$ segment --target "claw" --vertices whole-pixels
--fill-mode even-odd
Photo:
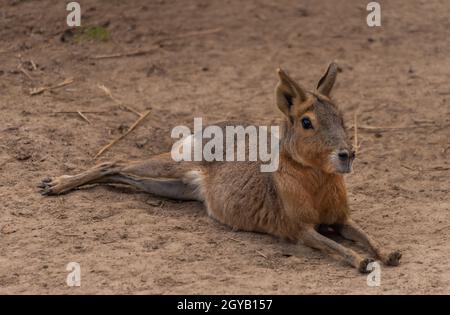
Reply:
[[[48,177],[46,178],[44,178],[37,186],[40,190],[40,194],[44,196],[49,196],[47,195],[51,194],[51,189],[53,185],[54,187],[54,183],[52,183],[52,179]]]
[[[45,188],[46,187],[46,183],[42,182],[40,183],[35,187],[40,188]]]

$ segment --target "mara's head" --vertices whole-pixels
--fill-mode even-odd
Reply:
[[[349,173],[352,169],[352,165],[355,155],[344,125],[343,117],[335,103],[331,98],[330,94],[336,79],[338,69],[336,63],[331,63],[324,75],[319,79],[315,92],[308,92],[300,85],[291,78],[282,70],[278,69],[279,82],[276,88],[276,101],[279,108],[286,117],[285,127],[283,133],[283,148],[290,157],[297,162],[307,166],[321,169],[328,173]]]

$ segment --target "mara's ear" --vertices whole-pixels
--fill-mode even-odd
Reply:
[[[277,71],[279,78],[279,82],[277,85],[275,94],[276,96],[276,103],[279,108],[286,116],[290,116],[290,110],[292,106],[296,103],[303,102],[307,99],[306,95],[305,90],[292,79],[288,76],[286,72],[279,68]]]
[[[336,63],[332,62],[333,63],[330,63],[326,71],[323,75],[319,81],[317,85],[317,91],[321,94],[326,96],[330,96],[330,94],[336,80],[337,75],[338,71],[338,67]]]

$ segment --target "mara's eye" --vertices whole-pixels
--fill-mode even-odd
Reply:
[[[301,124],[302,122],[302,127],[305,129],[313,129],[313,126],[309,118],[305,117],[303,119],[302,117]]]

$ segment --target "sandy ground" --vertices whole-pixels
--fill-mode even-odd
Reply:
[[[64,1],[0,1],[0,293],[101,293],[161,294],[192,293],[303,294],[307,293],[348,294],[450,293],[449,197],[450,187],[450,40],[448,36],[450,9],[449,1],[382,1],[382,28],[367,28],[365,4],[360,1],[231,1],[184,0],[132,1],[81,1],[83,30],[67,31]],[[351,268],[316,251],[260,234],[235,232],[207,217],[201,204],[194,202],[179,203],[120,188],[100,186],[56,197],[42,197],[35,187],[43,177],[79,172],[95,164],[94,155],[102,147],[132,124],[137,115],[119,106],[120,102],[141,111],[152,109],[151,115],[138,128],[100,157],[99,161],[121,158],[138,159],[169,150],[172,144],[170,129],[179,124],[192,125],[193,117],[202,117],[208,122],[239,118],[268,122],[281,116],[273,103],[273,90],[277,80],[275,70],[280,64],[307,87],[312,88],[329,61],[336,59],[342,68],[334,94],[351,126],[355,111],[360,125],[384,128],[358,130],[361,148],[353,174],[346,176],[354,219],[381,242],[403,251],[402,265],[395,268],[383,268],[381,286],[374,288],[366,286],[366,277]],[[73,261],[81,264],[81,288],[66,286],[66,265]],[[92,59],[95,55],[131,52],[155,48],[145,55],[105,59]],[[32,96],[29,89],[56,84],[73,77],[73,84]],[[111,100],[97,85],[108,87],[116,101]],[[91,124],[75,114],[66,111],[84,111]]]

